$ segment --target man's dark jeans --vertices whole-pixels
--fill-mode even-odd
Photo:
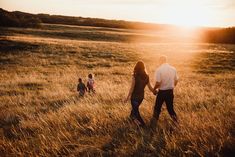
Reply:
[[[171,90],[159,90],[158,94],[156,98],[154,110],[153,118],[157,120],[159,119],[159,114],[160,116],[162,106],[165,101],[166,105],[168,112],[173,120],[177,122],[177,116],[174,110],[173,103],[174,96],[172,88]]]
[[[136,119],[141,123],[141,127],[144,127],[145,125],[145,123],[142,118],[139,112],[139,107],[143,100],[142,98],[142,100],[132,99],[131,98],[131,102],[132,108],[130,116],[132,120],[133,118],[133,120]]]

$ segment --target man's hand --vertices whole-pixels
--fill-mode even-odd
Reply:
[[[155,85],[153,89],[154,93],[157,89],[157,92],[159,87],[160,87],[161,82],[157,82],[156,80]]]

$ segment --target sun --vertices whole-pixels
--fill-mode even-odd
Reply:
[[[166,8],[165,9],[165,15],[162,16],[164,17],[166,22],[169,23],[183,26],[187,27],[198,26],[207,26],[211,25],[210,20],[211,22],[210,13],[212,11],[200,4],[191,2],[192,3],[186,3],[186,1],[178,1],[182,3],[180,3],[176,5],[173,6],[173,5]]]

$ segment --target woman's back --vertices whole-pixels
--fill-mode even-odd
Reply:
[[[133,76],[135,80],[135,84],[133,92],[131,98],[132,99],[142,100],[144,97],[144,89],[146,85],[147,85],[149,81],[149,77],[148,75],[144,73],[145,74],[134,74]]]

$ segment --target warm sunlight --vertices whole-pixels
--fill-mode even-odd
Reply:
[[[163,16],[164,20],[165,18],[166,23],[174,24],[188,27],[189,26],[210,26],[214,24],[210,22],[214,21],[213,20],[213,16],[210,16],[211,10],[202,6],[197,3],[186,3],[186,1],[179,1],[178,5],[166,7],[165,9],[165,13]]]
[[[10,156],[43,156],[47,157],[62,156],[71,156],[86,157],[90,156],[123,157],[127,156],[152,157],[181,157],[185,156],[194,157],[202,156],[228,157],[235,153],[235,83],[235,0],[0,0],[0,157]]]
[[[215,27],[217,26],[222,27],[226,27],[235,25],[235,1],[233,0],[188,0],[119,0],[88,0],[84,1],[80,0],[47,0],[46,4],[45,6],[45,1],[37,0],[23,0],[19,1],[15,0],[0,0],[0,7],[7,10],[12,11],[16,10],[33,13],[44,13],[60,15],[90,17],[110,19],[124,20],[133,21],[150,22],[166,24],[174,24],[186,26],[210,26]]]

